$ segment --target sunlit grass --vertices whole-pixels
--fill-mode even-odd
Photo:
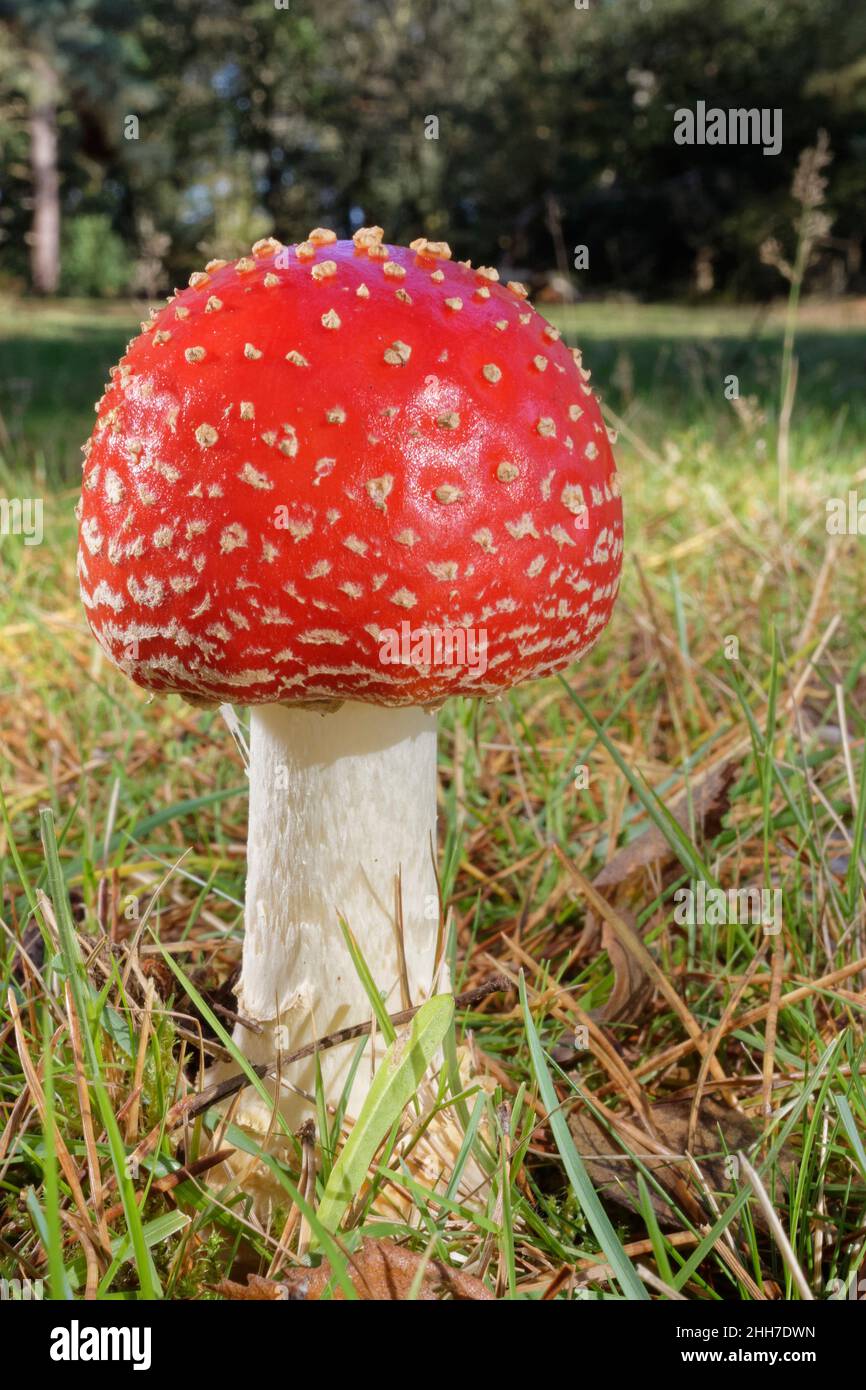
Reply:
[[[860,386],[866,325],[851,309],[805,305],[799,342],[800,382],[792,426],[790,524],[778,526],[774,450],[781,311],[582,303],[550,312],[570,342],[580,343],[619,435],[628,543],[622,596],[610,627],[587,665],[483,707],[456,700],[441,715],[441,875],[453,932],[458,991],[501,971],[512,986],[461,1017],[445,1056],[471,1027],[477,1078],[451,1108],[495,1173],[480,1211],[431,1193],[385,1149],[372,1166],[372,1190],[344,1239],[388,1235],[482,1277],[499,1296],[620,1297],[637,1265],[690,1298],[797,1297],[797,1288],[742,1176],[716,1181],[708,1164],[742,1140],[697,1151],[699,1174],[678,1149],[676,1191],[653,1168],[652,1103],[694,1097],[697,1084],[754,1126],[748,1157],[773,1192],[800,1267],[818,1298],[855,1268],[866,1200],[863,990],[866,971],[863,786],[866,763],[865,538],[826,535],[826,498],[866,484],[862,452],[865,403]],[[308,1219],[291,1224],[297,1170],[285,1172],[286,1207],[269,1224],[205,1168],[217,1111],[164,1127],[173,1107],[194,1091],[204,1048],[220,1056],[211,1007],[239,957],[245,872],[246,781],[221,718],[171,699],[152,702],[106,663],[86,630],[74,579],[78,454],[106,373],[142,314],[136,306],[9,305],[0,330],[0,493],[45,499],[45,543],[0,538],[0,783],[3,791],[0,980],[0,1274],[45,1279],[51,1294],[159,1290],[165,1297],[206,1297],[221,1278],[287,1272]],[[588,1022],[614,987],[613,955],[585,925],[592,894],[583,884],[652,823],[668,848],[605,894],[606,911],[636,928],[676,999],[656,986],[632,1017]],[[777,938],[743,925],[677,925],[672,894],[696,874],[727,888],[763,882],[783,891],[783,930]],[[613,1239],[587,1198],[565,1128],[547,1123],[552,1087],[565,1115],[590,1103],[624,1175],[641,1173],[631,1210],[615,1202],[612,1182],[596,1178]],[[718,821],[705,834],[694,814],[677,830],[661,807],[699,789],[713,763],[733,765]],[[373,1194],[407,1194],[385,1217]],[[237,1148],[251,1142],[230,1124],[219,1142]],[[574,1028],[586,1025],[591,1046],[573,1055]],[[334,1156],[329,1154],[312,1197],[313,1214]],[[730,375],[738,376],[741,405],[724,396]],[[334,1285],[348,1277],[335,1247]],[[658,1216],[660,1187],[674,1220]]]

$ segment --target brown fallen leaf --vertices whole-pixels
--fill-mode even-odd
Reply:
[[[614,974],[614,984],[606,1003],[591,1013],[599,1023],[632,1022],[641,1016],[652,994],[652,983],[632,954],[624,948],[609,924],[600,922],[594,913],[587,911],[581,946],[581,957],[600,945],[608,954]],[[663,833],[654,825],[616,852],[592,882],[595,888],[606,893],[620,918],[637,930],[636,918],[625,903],[634,898],[633,878],[650,864],[671,865],[676,857]],[[713,839],[730,804],[729,792],[737,771],[736,763],[730,761],[711,769],[702,780],[692,785],[691,804],[695,823],[705,839]],[[689,796],[685,793],[667,809],[681,827],[686,831],[690,825]]]
[[[651,824],[644,832],[615,853],[593,880],[593,885],[599,889],[621,886],[641,869],[660,860],[671,863],[675,856],[665,836],[655,824]],[[700,780],[692,779],[691,802],[696,827],[705,839],[712,839],[720,830],[722,820],[730,805],[729,792],[737,772],[737,762],[729,761],[713,768]],[[684,792],[667,810],[684,831],[688,831],[690,826],[688,794]]]
[[[637,1167],[622,1150],[618,1142],[584,1106],[569,1113],[569,1124],[573,1138],[599,1194],[632,1211],[639,1211]],[[713,1191],[733,1193],[736,1183],[730,1172],[730,1164],[739,1149],[749,1150],[760,1136],[760,1130],[748,1117],[709,1098],[704,1098],[699,1111],[693,1154]],[[653,1104],[650,1114],[660,1140],[672,1154],[684,1156],[691,1108],[690,1099]],[[672,1196],[677,1187],[691,1179],[691,1168],[686,1160],[675,1161],[644,1151],[627,1139],[630,1150],[642,1154],[643,1165]],[[650,1200],[661,1225],[675,1227],[682,1224],[668,1203],[650,1186]],[[780,1162],[776,1199],[783,1193],[783,1181],[791,1171],[795,1160],[791,1152],[784,1150]],[[756,1225],[765,1226],[761,1211],[753,1203],[752,1212]],[[699,1199],[700,1191],[691,1183],[691,1192]]]
[[[653,983],[634,954],[624,946],[609,923],[602,923],[601,946],[607,953],[614,975],[613,987],[605,1003],[598,1008],[590,1011],[592,1017],[599,1023],[624,1022],[634,1022],[641,1016],[653,993]],[[635,914],[620,903],[615,903],[617,915],[639,937],[639,931]]]
[[[406,1301],[425,1257],[387,1240],[365,1239],[357,1252],[348,1257],[349,1275],[360,1299],[367,1301]],[[293,1268],[278,1282],[250,1274],[246,1287],[227,1279],[214,1286],[226,1299],[316,1301],[332,1280],[332,1268],[326,1258],[317,1268]],[[429,1259],[426,1264],[416,1296],[419,1301],[440,1301],[446,1297],[461,1301],[493,1300],[494,1296],[478,1278],[448,1267],[439,1260]],[[335,1283],[331,1296],[337,1300],[345,1300],[344,1291]]]
[[[290,1296],[284,1284],[249,1273],[246,1285],[227,1279],[223,1279],[211,1287],[225,1299],[233,1301],[284,1301]]]

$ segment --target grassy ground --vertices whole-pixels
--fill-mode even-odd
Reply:
[[[628,530],[623,592],[612,624],[587,666],[482,707],[455,701],[441,719],[442,873],[459,991],[501,974],[508,986],[457,1017],[457,1040],[470,1037],[477,1082],[457,1114],[494,1167],[484,1211],[469,1210],[412,1182],[384,1148],[372,1170],[371,1200],[357,1204],[329,1253],[335,1281],[351,1279],[361,1236],[385,1237],[477,1277],[501,1297],[684,1297],[714,1301],[832,1296],[861,1266],[866,1221],[864,1126],[866,639],[864,538],[827,536],[825,501],[865,486],[864,307],[805,305],[797,334],[799,377],[789,426],[788,522],[780,524],[777,471],[781,311],[597,305],[551,311],[571,342],[579,341],[616,426]],[[291,1199],[298,1181],[315,1207],[321,1195],[300,1173],[285,1175],[286,1207],[265,1223],[232,1191],[204,1180],[216,1113],[181,1114],[204,1051],[216,1056],[219,989],[238,961],[244,882],[246,798],[241,765],[220,718],[172,700],[152,703],[105,663],[86,630],[73,575],[78,457],[104,377],[141,315],[125,306],[2,304],[0,316],[0,495],[45,498],[44,544],[0,537],[0,883],[0,1275],[46,1280],[46,1295],[214,1297],[251,1272],[287,1281],[315,1232]],[[673,893],[694,882],[781,891],[780,931],[747,922],[679,923]],[[386,1197],[407,1190],[411,1215],[381,1214]],[[342,1139],[321,1129],[324,1176]],[[740,401],[725,398],[730,376],[738,377]],[[245,1142],[229,1125],[223,1145]]]

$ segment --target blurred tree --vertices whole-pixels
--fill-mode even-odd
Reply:
[[[26,97],[33,215],[30,236],[31,277],[34,289],[39,293],[52,294],[58,288],[60,272],[60,217],[57,115],[60,61],[56,51],[51,24],[51,3],[43,6],[36,0],[3,0],[0,4],[0,22],[6,32],[6,38],[20,63],[16,84]],[[11,70],[11,64],[6,64],[6,74]]]
[[[60,281],[62,173],[79,175],[77,183],[69,189],[73,204],[81,200],[87,165],[105,165],[111,154],[111,136],[104,119],[105,109],[125,81],[128,11],[122,0],[0,0],[0,75],[6,87],[24,98],[29,141],[29,193],[20,199],[22,208],[31,212],[30,228],[24,237],[29,247],[32,286],[37,293],[55,293]]]
[[[638,6],[595,0],[583,11],[566,0],[335,0],[315,8],[304,0],[281,7],[268,0],[144,0],[131,12],[124,0],[0,0],[0,139],[6,163],[0,179],[0,270],[20,275],[19,247],[31,240],[33,285],[44,290],[56,282],[57,216],[103,216],[131,250],[131,284],[148,295],[186,277],[208,255],[238,252],[265,231],[293,240],[319,221],[347,234],[363,221],[379,221],[391,238],[451,234],[460,254],[520,270],[555,268],[566,291],[568,276],[581,292],[773,294],[777,283],[757,251],[769,236],[782,235],[792,215],[789,187],[799,153],[825,126],[835,154],[829,201],[834,227],[812,271],[840,289],[857,281],[866,219],[863,114],[866,104],[866,12],[840,0],[642,0]],[[783,151],[773,158],[750,146],[679,146],[673,139],[674,113],[699,101],[718,107],[781,108],[784,126]]]

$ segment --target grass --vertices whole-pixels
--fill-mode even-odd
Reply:
[[[441,873],[460,991],[499,973],[509,988],[456,1015],[436,1103],[448,1104],[458,1045],[471,1029],[477,1079],[452,1107],[464,1133],[460,1165],[476,1150],[493,1173],[483,1212],[429,1190],[393,1157],[394,1127],[370,1165],[371,1190],[332,1237],[316,1214],[343,1140],[338,1116],[318,1116],[325,1154],[317,1179],[307,1156],[279,1172],[286,1206],[269,1224],[207,1175],[208,1151],[220,1115],[188,1111],[202,1055],[227,1045],[219,990],[239,960],[245,869],[246,790],[240,760],[219,717],[172,700],[152,702],[105,663],[86,629],[74,579],[77,460],[104,377],[141,316],[134,306],[3,304],[0,309],[0,495],[45,498],[44,544],[0,537],[0,973],[0,1277],[44,1280],[46,1296],[216,1298],[250,1273],[283,1279],[316,1243],[332,1263],[331,1289],[352,1297],[351,1257],[363,1237],[391,1236],[408,1250],[477,1275],[496,1296],[532,1299],[671,1297],[713,1301],[831,1296],[858,1275],[866,1216],[864,817],[866,813],[866,569],[863,538],[827,536],[825,502],[863,484],[865,310],[861,305],[802,305],[796,345],[800,374],[790,430],[787,526],[777,519],[776,414],[784,310],[587,304],[550,312],[570,341],[580,341],[619,437],[627,528],[623,592],[613,622],[587,665],[483,707],[456,700],[441,716]],[[690,882],[781,891],[781,931],[769,936],[756,924],[679,922],[674,894]],[[372,1197],[400,1189],[407,1201],[385,1216]],[[229,1124],[219,1142],[243,1148],[250,1140]],[[789,1250],[766,1219],[767,1202],[779,1213]]]

